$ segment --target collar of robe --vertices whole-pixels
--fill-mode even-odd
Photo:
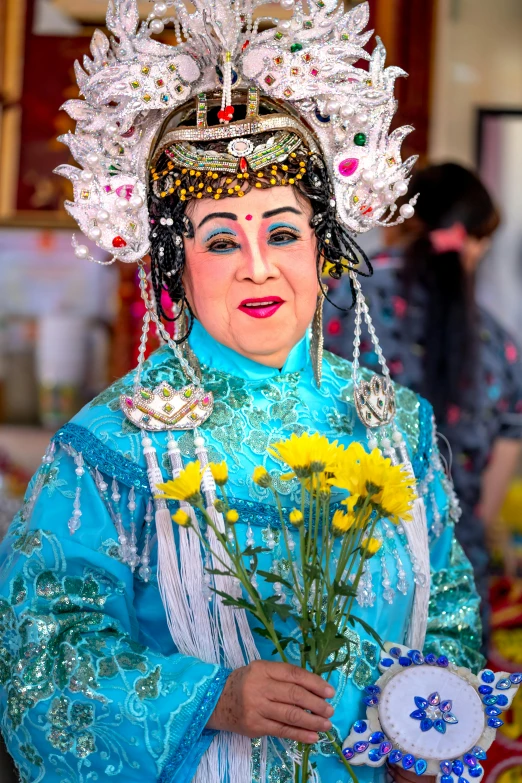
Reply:
[[[310,337],[309,332],[293,347],[281,369],[267,366],[259,363],[242,355],[230,348],[221,344],[207,332],[200,322],[196,320],[189,339],[190,346],[201,363],[216,370],[251,381],[259,381],[279,377],[286,374],[301,372],[311,363],[310,354]]]

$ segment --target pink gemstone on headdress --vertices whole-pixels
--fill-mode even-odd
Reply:
[[[207,395],[202,401],[204,405],[208,405],[210,403],[210,399]]]
[[[111,193],[112,191],[112,187],[110,185],[106,185],[105,187],[104,185],[104,189],[106,193]]]
[[[132,398],[128,397],[127,397],[125,401],[127,406],[129,407],[133,407],[134,404]]]
[[[116,194],[120,197],[125,197],[128,201],[132,197],[134,186],[132,185],[122,185],[116,189]]]
[[[359,164],[359,159],[355,158],[349,158],[344,160],[339,164],[338,169],[340,174],[345,177],[348,177],[355,173],[358,168]]]

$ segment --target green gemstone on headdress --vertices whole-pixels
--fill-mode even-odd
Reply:
[[[141,390],[141,392],[140,393],[143,399],[147,400],[151,399],[151,394],[145,390]]]
[[[354,141],[355,145],[360,146],[365,146],[367,142],[367,138],[366,134],[362,133],[357,133],[354,138]]]
[[[274,39],[278,41],[280,41],[283,37],[283,33],[279,31],[274,35]]]
[[[290,48],[291,53],[295,53],[300,51],[303,49],[303,45],[301,43],[295,42],[297,43],[292,44]]]
[[[177,70],[177,66],[173,63],[168,66],[169,71],[174,72],[178,71]]]
[[[350,38],[349,34],[345,33],[341,35],[341,39],[344,41],[349,41],[350,39]]]
[[[184,393],[184,395],[188,400],[192,395],[192,391],[191,389],[187,389]]]
[[[165,386],[162,390],[162,393],[165,398],[169,398],[171,396],[170,393],[169,389],[166,387]]]
[[[307,29],[312,29],[314,25],[312,20],[308,20],[304,22],[304,28]]]
[[[133,80],[130,84],[133,89],[138,89],[140,86],[140,82],[136,80],[134,82]]]

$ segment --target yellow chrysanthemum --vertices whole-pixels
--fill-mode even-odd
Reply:
[[[405,521],[411,521],[411,510],[415,495],[412,477],[400,466],[395,466],[376,449],[369,454],[359,443],[352,443],[341,457],[334,475],[329,481],[333,486],[348,490],[352,496],[364,497],[370,494],[373,506],[379,506],[382,513],[396,523],[401,519]]]
[[[301,511],[297,509],[293,509],[289,515],[289,520],[292,525],[299,527],[304,523],[304,517]]]
[[[332,526],[335,533],[340,535],[345,533],[349,531],[352,527],[354,523],[354,516],[350,513],[346,513],[339,509],[335,511],[332,520]]]
[[[381,549],[382,543],[379,539],[372,537],[364,540],[361,547],[365,557],[370,558],[372,557]]]
[[[227,523],[232,524],[233,524],[237,523],[239,519],[239,515],[237,511],[238,510],[230,509],[226,514],[226,519]]]
[[[305,480],[304,485],[307,491],[311,493],[318,493],[324,497],[330,495],[331,491],[331,487],[329,481],[330,473],[323,472]],[[293,477],[295,474],[289,474]]]
[[[192,505],[196,505],[203,501],[200,490],[201,484],[201,467],[199,461],[195,461],[188,464],[178,477],[164,484],[156,485],[159,492],[159,496],[169,499],[188,502]]]
[[[312,434],[305,433],[299,436],[294,434],[287,440],[273,444],[268,450],[271,455],[287,464],[298,478],[308,478],[313,473],[330,472],[330,468],[337,462],[338,454],[344,450],[338,446],[337,442],[331,443],[327,438],[316,433]],[[286,479],[292,476],[285,476]]]
[[[221,463],[210,463],[209,466],[216,485],[223,486],[227,483],[228,479],[228,467],[226,461],[222,461]]]
[[[253,481],[258,485],[264,488],[268,488],[272,482],[270,475],[266,469],[262,466],[257,466],[254,470],[252,477]]]
[[[357,526],[361,528],[365,526],[369,520],[373,510],[371,504],[368,504],[363,514],[361,516],[361,507],[364,502],[365,498],[355,495],[350,496],[341,503],[347,508],[347,513],[352,515],[357,522]]]
[[[181,527],[189,527],[191,523],[191,519],[189,515],[183,509],[179,509],[172,517],[173,521]]]

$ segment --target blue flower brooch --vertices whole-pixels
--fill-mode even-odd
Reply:
[[[495,672],[483,669],[476,677],[470,670],[452,665],[445,656],[424,655],[419,651],[387,643],[379,664],[381,675],[377,682],[365,689],[363,698],[366,709],[366,720],[357,720],[343,746],[344,757],[354,766],[378,767],[385,764],[396,765],[419,775],[437,775],[437,783],[479,783],[485,773],[481,763],[495,738],[496,730],[503,725],[500,715],[510,707],[522,679],[522,673]]]

